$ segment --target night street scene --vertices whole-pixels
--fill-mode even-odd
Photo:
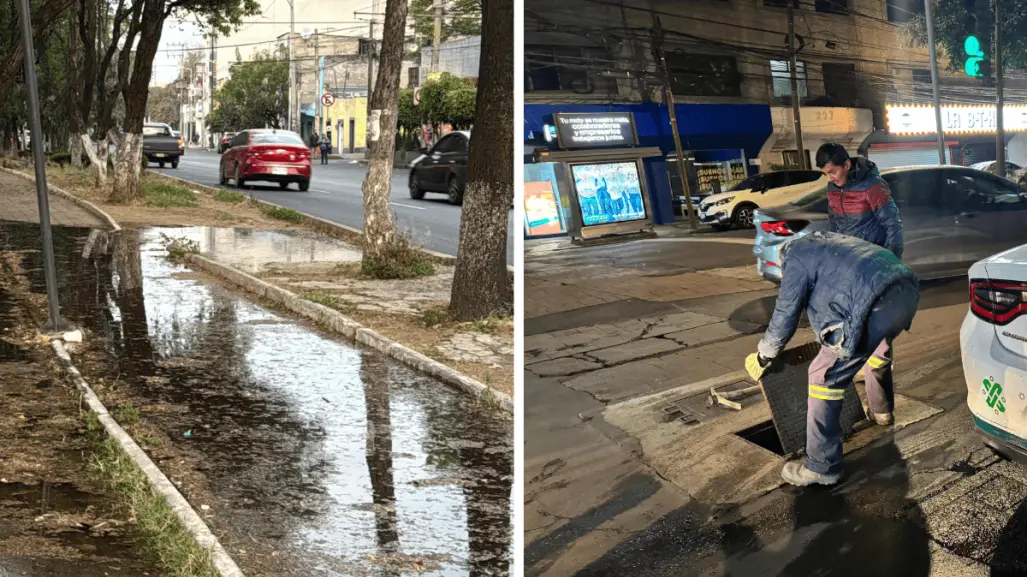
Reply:
[[[514,305],[513,0],[285,0],[18,0],[0,7],[0,430],[0,575],[15,577],[506,576],[524,572],[514,545]]]
[[[759,0],[656,2],[596,0],[524,1],[524,412],[524,568],[528,576],[1027,576],[1027,226],[1027,49],[1027,4],[1006,0]]]

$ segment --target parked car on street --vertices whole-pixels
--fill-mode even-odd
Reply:
[[[1027,396],[1027,311],[1027,246],[1022,245],[981,260],[969,268],[969,308],[960,331],[960,347],[964,375],[968,391],[967,401],[975,425],[987,444],[999,453],[1022,462],[1027,461]]]
[[[308,191],[311,175],[311,152],[298,134],[288,131],[272,129],[254,129],[240,132],[233,139],[228,149],[221,157],[219,165],[219,183],[225,186],[230,178],[237,188],[243,188],[247,182],[260,181],[278,183],[281,189],[287,189],[291,183],[296,183],[300,191]]]
[[[218,154],[223,154],[230,146],[233,140],[236,135],[234,132],[230,132],[223,135],[219,142],[218,149]]]
[[[998,165],[997,161],[992,160],[973,164],[970,168],[987,172],[991,174],[997,174],[997,169]],[[1006,171],[1005,176],[1008,178],[1022,170],[1022,167],[1012,162],[1006,161]]]
[[[150,123],[143,126],[143,153],[150,163],[157,163],[161,168],[165,167],[166,163],[170,163],[172,167],[177,169],[180,157],[184,154],[184,142],[180,137],[175,137],[173,129],[167,124]]]
[[[466,131],[456,131],[448,134],[439,140],[433,147],[410,163],[409,188],[410,198],[422,200],[427,192],[447,194],[450,204],[457,205],[462,204],[466,182],[470,132]]]
[[[717,229],[740,228],[752,228],[754,224],[753,216],[754,210],[780,206],[805,196],[814,191],[827,186],[828,178],[818,171],[787,170],[760,174],[751,176],[740,182],[729,191],[708,196],[702,199],[699,205],[698,214],[700,221]]]
[[[904,262],[912,268],[922,280],[964,275],[972,263],[986,256],[1027,242],[1027,193],[1012,181],[966,167],[950,166],[897,167],[882,171],[882,176],[889,186],[904,227]],[[814,231],[829,229],[827,192],[825,187],[785,206],[757,211],[755,220],[757,228],[753,251],[757,259],[757,273],[767,279],[779,283],[781,276],[779,249],[788,242]]]

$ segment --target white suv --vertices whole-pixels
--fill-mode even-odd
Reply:
[[[968,403],[976,428],[983,434],[986,444],[1008,457],[1022,461],[1027,457],[1027,244],[979,261],[969,269],[970,289],[970,308],[960,330],[960,343],[963,368],[968,390]]]
[[[700,202],[698,214],[701,222],[719,229],[725,229],[735,226],[742,228],[752,228],[754,224],[754,213],[756,209],[780,206],[796,200],[821,188],[826,189],[829,180],[820,171],[787,170],[760,174],[749,177],[738,184],[730,191],[708,196]]]

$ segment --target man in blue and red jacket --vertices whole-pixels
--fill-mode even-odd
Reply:
[[[816,164],[830,180],[828,194],[831,231],[858,238],[885,248],[901,259],[903,251],[903,226],[889,188],[874,163],[863,157],[851,158],[843,146],[835,143],[826,143],[819,148],[816,155]]]

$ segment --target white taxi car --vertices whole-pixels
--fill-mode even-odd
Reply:
[[[982,433],[986,444],[1005,456],[1021,461],[1027,460],[1027,244],[979,261],[969,269],[970,289],[970,308],[960,330],[961,357],[968,390],[968,403],[976,428]]]
[[[828,178],[818,171],[787,170],[760,174],[749,177],[739,183],[729,191],[705,197],[700,203],[698,215],[701,222],[720,229],[726,229],[734,226],[740,228],[752,228],[754,224],[754,211],[758,209],[780,206],[801,198],[821,188],[827,190]]]

